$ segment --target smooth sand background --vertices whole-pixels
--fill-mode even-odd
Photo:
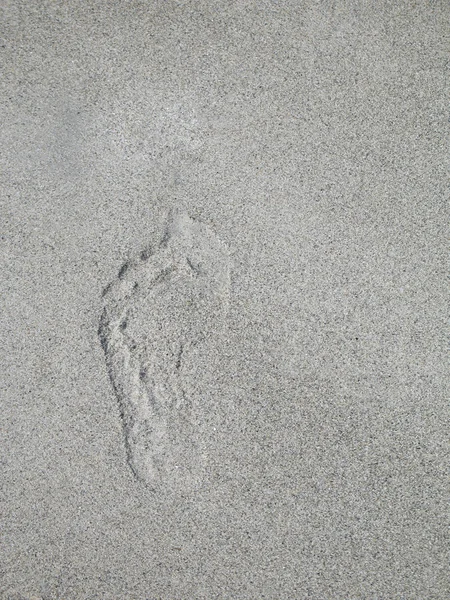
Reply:
[[[445,317],[444,256],[447,107],[444,74],[448,61],[450,5],[445,1],[146,1],[2,0],[1,5],[1,200],[2,204],[1,431],[1,597],[8,599],[338,599],[448,599],[445,566],[445,400],[444,321]],[[136,483],[126,463],[118,408],[97,334],[103,290],[130,256],[159,241],[168,210],[175,206],[209,225],[230,248],[232,259],[231,303],[226,336],[215,353],[196,357],[190,384],[206,406],[210,464],[207,478],[198,494],[155,494]]]

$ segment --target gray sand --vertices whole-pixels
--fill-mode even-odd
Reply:
[[[447,485],[444,459],[447,386],[444,335],[446,312],[445,262],[447,97],[444,71],[448,61],[450,4],[446,1],[310,1],[4,0],[1,4],[1,65],[2,341],[0,597],[10,600],[381,599],[428,600],[449,598],[445,551]]]

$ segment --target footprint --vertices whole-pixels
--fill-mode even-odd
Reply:
[[[228,250],[211,229],[180,211],[170,213],[162,240],[154,253],[144,250],[138,259],[124,264],[117,278],[106,289],[103,295],[104,307],[100,322],[99,335],[105,354],[108,371],[119,402],[128,462],[135,477],[155,489],[163,485],[184,490],[197,486],[201,480],[206,458],[202,442],[202,407],[189,395],[188,381],[195,377],[189,360],[199,348],[213,342],[225,327],[230,283]],[[186,368],[192,369],[187,378]]]

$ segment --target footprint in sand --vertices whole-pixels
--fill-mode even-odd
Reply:
[[[170,214],[163,238],[154,254],[145,249],[138,259],[124,264],[117,278],[106,289],[103,295],[104,307],[98,333],[105,353],[107,367],[120,407],[128,463],[136,478],[154,488],[165,486],[186,489],[200,483],[206,458],[202,445],[202,428],[201,406],[194,402],[186,388],[187,382],[185,367],[187,360],[200,345],[210,343],[223,329],[226,317],[230,283],[228,250],[210,228],[178,210]],[[196,375],[190,371],[190,378]]]

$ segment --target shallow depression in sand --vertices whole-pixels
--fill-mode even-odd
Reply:
[[[194,347],[211,341],[223,331],[226,321],[230,283],[228,250],[211,229],[181,212],[177,211],[170,214],[162,240],[153,254],[144,250],[136,260],[128,262],[120,269],[118,277],[106,289],[103,296],[104,307],[99,328],[99,335],[104,350],[107,367],[120,407],[128,462],[136,478],[154,488],[158,488],[165,484],[185,489],[194,487],[200,483],[206,460],[201,431],[201,406],[194,402],[184,384],[183,368],[186,358]]]

